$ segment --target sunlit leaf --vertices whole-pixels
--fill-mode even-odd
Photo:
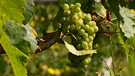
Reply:
[[[0,2],[0,6],[1,4],[0,9],[0,17],[4,17],[5,20],[10,20],[8,19],[13,20],[18,23],[22,23],[22,20],[24,20],[23,14],[25,11],[23,7],[25,3],[25,0],[3,0],[1,1]]]
[[[23,53],[18,49],[10,44],[10,41],[7,35],[3,32],[2,36],[1,37],[0,42],[7,54],[10,60],[11,64],[12,67],[14,72],[15,76],[27,76],[27,72],[25,67],[24,64],[25,63],[27,62],[22,61],[27,58],[28,59],[30,58],[25,54]]]
[[[102,2],[97,2],[99,3],[95,2],[94,7],[93,5],[94,10],[99,16],[104,17],[106,16],[106,10],[102,4],[100,3]]]
[[[25,11],[23,7],[24,3],[25,5],[25,0],[1,0],[0,3],[0,35],[2,32],[2,28],[5,21],[9,20],[13,20],[18,23],[22,23],[22,22],[24,19],[23,14]]]
[[[78,56],[90,54],[96,53],[96,50],[76,50],[74,46],[65,41],[64,40],[65,45],[69,51],[73,54]]]
[[[122,25],[120,26],[122,30],[122,31],[127,38],[133,37],[135,33],[135,21],[134,23],[135,18],[135,14],[131,12],[132,11],[128,9],[123,7],[120,7],[120,12]]]
[[[30,47],[32,52],[36,51],[37,47],[38,49],[36,37],[33,33],[34,29],[28,25],[26,25],[23,27],[27,30],[27,34],[24,38],[24,40],[28,41],[30,43]]]

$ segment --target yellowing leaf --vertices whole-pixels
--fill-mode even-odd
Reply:
[[[24,64],[25,63],[27,62],[22,61],[27,58],[28,60],[29,58],[29,57],[18,49],[10,44],[10,42],[8,37],[3,31],[1,38],[0,37],[0,42],[5,51],[9,58],[11,63],[11,65],[13,69],[15,76],[27,76],[27,72],[25,67]]]
[[[65,41],[64,40],[65,45],[69,51],[73,54],[78,56],[90,54],[96,53],[96,50],[78,50],[80,51],[76,50],[74,46]]]

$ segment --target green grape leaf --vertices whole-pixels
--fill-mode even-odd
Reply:
[[[10,41],[7,35],[3,32],[1,38],[0,37],[0,42],[5,51],[8,56],[11,63],[11,65],[13,69],[15,76],[27,76],[27,71],[24,65],[24,63],[27,63],[25,62],[24,61],[25,58],[29,59],[29,57],[18,49],[10,44]]]
[[[84,50],[76,50],[75,47],[64,40],[65,45],[69,51],[73,54],[78,56],[90,54],[96,53],[96,50],[86,50],[88,51]]]
[[[26,35],[27,33],[24,27],[19,24],[17,24],[13,21],[7,21],[4,25],[4,30],[8,36],[10,40],[11,44],[16,45],[14,44],[19,44],[23,39]]]
[[[0,57],[0,76],[2,76],[6,71],[6,70],[7,65],[5,64],[7,64],[5,60],[4,62],[4,59],[1,55]]]
[[[131,12],[132,11],[128,9],[123,7],[120,7],[120,13],[122,25],[120,25],[120,27],[122,30],[122,31],[127,38],[133,37],[135,33],[135,21],[134,23],[135,19],[135,14]]]
[[[33,33],[33,28],[28,25],[24,25],[26,26],[18,24],[17,24],[12,21],[7,21],[4,25],[4,30],[5,32],[8,36],[12,45],[14,45],[24,53],[28,55],[30,51],[29,50],[29,49],[33,52],[38,48],[37,43],[36,37]],[[24,46],[22,48],[22,45],[26,45]]]
[[[118,0],[107,0],[108,2],[108,4],[116,16],[118,20],[120,20],[119,9],[119,4]]]
[[[129,59],[129,48],[127,42],[125,44],[123,37],[121,33],[117,33],[119,41],[123,46],[126,52],[125,51],[127,62]],[[121,32],[119,26],[117,24],[117,32]]]
[[[25,5],[25,0],[1,0],[0,3],[0,36],[3,30],[2,29],[2,28],[5,21],[9,20],[13,20],[18,23],[23,23],[21,22],[25,19],[24,18],[23,14],[25,11],[23,7],[24,3]]]
[[[0,38],[1,36],[1,35],[3,31],[3,21],[0,17]]]
[[[99,16],[104,17],[106,16],[106,10],[103,5],[102,5],[100,1],[89,0],[88,5],[88,7],[87,11],[91,13],[97,13]]]
[[[32,17],[34,12],[34,8],[35,4],[34,4],[33,0],[26,0],[26,5],[25,3],[24,7],[26,11],[24,14],[25,20],[24,19],[23,24],[27,24],[30,20]]]
[[[2,19],[6,21],[7,20],[13,20],[18,23],[23,23],[21,22],[25,19],[24,18],[23,14],[25,11],[23,7],[26,2],[24,1],[26,0],[4,0],[0,1],[0,6],[1,4],[0,9],[0,18],[4,18]]]
[[[26,25],[23,27],[27,30],[27,34],[24,38],[24,40],[28,41],[30,44],[30,46],[31,52],[35,52],[38,47],[37,44],[36,36],[33,34],[34,29],[31,27],[29,26],[31,25],[26,24],[28,25]]]
[[[94,10],[99,16],[104,17],[106,16],[106,10],[102,4],[100,3],[102,2],[95,2],[93,6]]]

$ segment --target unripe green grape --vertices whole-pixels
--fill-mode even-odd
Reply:
[[[76,24],[75,29],[77,30],[81,29],[81,26],[77,26]]]
[[[82,42],[82,47],[84,50],[88,50],[88,43],[85,41]]]
[[[77,7],[81,7],[81,4],[80,3],[76,3],[75,6]]]
[[[62,29],[64,34],[66,34],[70,32],[69,29],[70,29],[70,25],[64,25]]]
[[[81,12],[81,11],[80,7],[76,7],[75,10],[75,12]]]
[[[91,27],[87,24],[86,25],[85,24],[83,28],[85,29],[83,30],[89,31],[89,27]]]
[[[67,17],[69,14],[71,14],[71,11],[69,10],[65,10],[64,13]]]
[[[94,32],[94,28],[93,27],[89,27],[89,31],[88,32],[89,34],[93,34]]]
[[[95,44],[94,47],[96,50],[98,48],[98,44]]]
[[[73,23],[70,27],[70,29],[72,32],[75,28],[75,25]]]
[[[76,26],[82,26],[83,24],[83,20],[81,19],[75,21]]]
[[[90,14],[86,14],[84,18],[84,21],[87,23],[91,21],[91,15]]]
[[[74,21],[78,20],[78,17],[75,13],[72,17],[73,22]]]
[[[89,50],[90,49],[92,49],[92,42],[88,43]]]
[[[94,33],[90,36],[94,36],[92,37],[95,38],[96,34]]]
[[[85,32],[83,35],[83,37],[84,39],[88,37],[88,33]]]
[[[74,8],[74,4],[70,4],[69,8],[72,8],[70,9]]]
[[[68,10],[69,8],[69,6],[66,2],[63,6],[64,11],[65,10]]]
[[[80,56],[80,61],[82,61],[87,58],[91,56],[89,55],[82,55],[84,56]]]
[[[91,27],[96,26],[96,22],[95,21],[91,21],[88,23]]]
[[[66,21],[66,17],[62,17],[61,19],[61,23],[67,22]]]
[[[77,14],[79,19],[82,19],[83,17],[83,12],[78,12]]]
[[[90,57],[88,58],[87,58],[82,61],[83,65],[88,65],[90,63],[91,59]]]
[[[85,41],[88,42],[89,42],[89,38],[85,38]]]
[[[80,29],[78,32],[79,35],[83,35],[85,32],[85,30],[84,29]]]
[[[81,44],[77,44],[76,46],[77,50],[81,50],[82,48]]]
[[[80,43],[81,43],[85,40],[82,38],[77,41]]]
[[[81,38],[82,37],[78,34],[75,35],[75,36],[77,40],[80,40]]]
[[[93,39],[93,36],[89,36],[88,39],[89,37],[89,41],[93,41],[94,37]]]
[[[99,30],[97,26],[93,26],[94,30],[94,32],[98,32],[98,30]]]
[[[93,27],[93,23],[95,22],[91,21],[87,23],[90,27]]]

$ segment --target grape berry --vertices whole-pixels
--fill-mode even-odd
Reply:
[[[71,44],[76,48],[76,49],[81,51],[82,50],[91,50],[93,46],[92,47],[93,41],[93,40],[96,34],[94,34],[98,31],[98,27],[96,26],[96,22],[91,20],[91,15],[89,13],[87,14],[83,12],[82,12],[81,8],[81,4],[80,3],[72,4],[68,5],[70,4],[65,3],[64,5],[63,3],[63,14],[64,14],[61,22],[62,26],[62,30],[64,34],[71,34],[75,36],[70,38],[72,38]],[[70,61],[72,66],[75,67],[86,67],[91,60],[91,55],[77,56],[71,53],[68,54],[68,58]]]

